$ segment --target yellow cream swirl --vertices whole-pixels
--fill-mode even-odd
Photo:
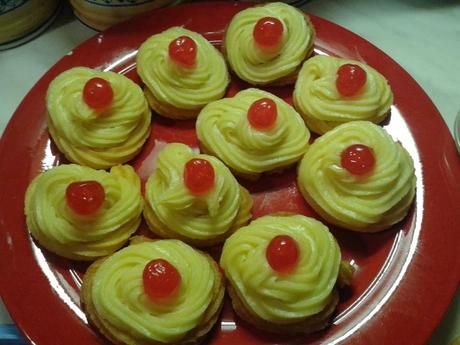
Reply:
[[[239,229],[224,244],[220,263],[227,277],[240,298],[251,311],[261,318],[274,323],[285,324],[297,322],[322,311],[329,303],[338,275],[341,257],[340,250],[336,241],[325,225],[315,219],[299,215],[289,215],[285,216],[265,216],[255,220],[247,226]],[[269,265],[266,258],[266,249],[272,239],[280,235],[287,235],[291,237],[297,242],[299,249],[299,258],[298,263],[294,271],[286,274],[280,274],[274,271]]]
[[[155,110],[164,116],[181,117],[181,114],[169,114],[163,112],[168,111],[168,105],[185,110],[193,110],[197,112],[192,116],[186,112],[182,115],[195,118],[198,111],[208,103],[223,97],[228,84],[230,80],[226,65],[222,55],[212,44],[199,34],[180,27],[173,27],[159,34],[154,35],[144,42],[139,49],[137,57],[137,71],[147,87],[159,104]],[[181,36],[187,36],[193,39],[197,46],[196,65],[192,68],[183,68],[170,61],[168,53],[168,47],[171,41]]]
[[[37,176],[28,187],[25,198],[25,212],[28,229],[34,238],[43,246],[49,250],[63,257],[79,260],[91,260],[108,255],[120,248],[137,229],[140,223],[143,204],[140,188],[140,180],[131,166],[114,166],[109,173],[101,170],[94,170],[87,167],[71,164],[58,166]],[[66,204],[66,189],[71,182],[93,180],[99,182],[105,190],[105,201],[96,214],[91,216],[77,216]]]
[[[224,40],[225,52],[228,62],[235,73],[242,79],[252,84],[263,85],[277,81],[296,72],[302,63],[312,51],[315,34],[314,29],[307,16],[294,7],[280,2],[276,2],[246,9],[234,16],[227,29]],[[279,19],[283,26],[283,37],[280,48],[274,52],[265,52],[258,47],[253,37],[253,31],[257,21],[264,17],[273,17]]]
[[[256,89],[248,89],[238,93],[233,97],[220,100],[207,105],[199,114],[196,126],[198,137],[205,150],[214,154],[237,173],[251,175],[273,170],[287,166],[297,161],[307,151],[310,134],[299,114],[286,102],[270,93]],[[262,131],[252,128],[247,119],[247,111],[253,103],[262,98],[268,98],[274,101],[277,107],[277,118],[274,127],[267,131]]]
[[[385,77],[368,65],[357,61],[328,56],[315,56],[305,62],[299,74],[294,91],[294,105],[303,117],[310,130],[322,134],[343,123],[358,120],[365,120],[380,124],[388,114],[393,101],[392,91]],[[363,68],[366,72],[367,79],[365,85],[355,96],[345,97],[338,92],[336,86],[337,69],[344,64],[356,64]]]
[[[298,182],[300,190],[311,206],[329,222],[351,230],[367,232],[373,232],[385,229],[396,223],[405,217],[414,197],[416,181],[413,162],[407,151],[398,143],[394,142],[390,135],[382,128],[370,122],[362,121],[357,121],[341,125],[316,140],[305,155],[298,168]],[[372,149],[375,160],[374,168],[368,175],[360,176],[353,175],[341,166],[341,153],[350,146],[357,144],[365,145]]]
[[[105,169],[128,161],[134,157],[141,149],[150,132],[150,126],[151,114],[141,88],[125,76],[110,72],[103,72],[81,67],[77,67],[65,71],[52,81],[48,89],[46,99],[48,114],[48,124],[49,130],[57,146],[71,162],[99,169]],[[101,113],[94,110],[87,105],[83,99],[83,90],[87,81],[95,77],[103,78],[108,81],[113,89],[113,101],[109,108]]]
[[[129,340],[133,338],[144,345],[151,342],[172,343],[180,341],[185,335],[199,324],[212,301],[214,287],[217,283],[215,271],[209,259],[203,254],[182,242],[177,240],[160,240],[130,245],[107,258],[95,272],[90,292],[93,304],[99,317],[103,322],[120,331],[117,335],[125,339],[125,343],[133,343]],[[153,259],[165,259],[177,269],[181,277],[181,283],[177,295],[167,303],[155,303],[145,294],[142,279],[144,267]]]
[[[242,188],[226,166],[213,156],[197,154],[190,148],[184,144],[174,143],[166,146],[159,154],[157,160],[157,169],[148,179],[145,190],[146,206],[144,214],[148,224],[152,231],[163,237],[170,238],[178,238],[194,244],[214,244],[223,240],[234,229],[235,225],[243,225],[249,220],[252,201],[245,200],[250,196],[242,195]],[[198,196],[191,193],[184,184],[183,173],[185,165],[190,159],[206,159],[211,164],[215,174],[214,187],[208,193]]]

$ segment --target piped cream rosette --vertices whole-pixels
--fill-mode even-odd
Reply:
[[[258,85],[276,84],[281,85],[289,84],[294,82],[298,71],[304,60],[312,53],[315,31],[307,15],[294,7],[280,2],[275,2],[246,9],[234,16],[227,29],[224,40],[224,52],[233,71],[242,79],[251,84]],[[258,20],[265,17],[272,17],[280,20],[283,26],[283,35],[281,44],[275,52],[268,52],[259,48],[253,37],[253,31]]]
[[[124,163],[135,157],[142,147],[150,132],[150,125],[151,113],[140,87],[126,77],[112,72],[103,72],[81,67],[76,67],[64,72],[52,81],[48,89],[46,100],[48,115],[48,127],[51,135],[59,149],[72,162],[98,169],[105,169],[115,165]],[[113,101],[107,110],[99,112],[89,107],[83,99],[83,90],[87,81],[95,77],[107,80],[111,85],[113,92]]]
[[[221,242],[237,229],[247,223],[251,215],[252,200],[247,190],[240,186],[228,168],[215,157],[196,153],[190,148],[184,144],[174,143],[166,146],[160,153],[157,160],[157,169],[148,179],[145,191],[146,206],[144,212],[144,216],[150,229],[158,235],[164,238],[176,238],[197,246],[209,246]],[[189,159],[206,159],[212,165],[215,175],[213,188],[204,195],[195,195],[189,191],[184,182],[184,168]]]
[[[412,203],[415,192],[416,181],[413,162],[407,151],[398,143],[394,142],[390,135],[382,128],[370,122],[357,121],[341,125],[316,140],[305,155],[298,168],[298,182],[300,190],[305,198],[315,210],[329,222],[347,229],[364,232],[376,232],[387,228],[403,219],[406,215]],[[373,151],[375,162],[373,169],[369,174],[362,176],[356,176],[348,172],[341,164],[341,153],[348,147],[356,144],[366,145]]]
[[[42,246],[59,255],[68,258],[78,260],[93,260],[110,254],[121,247],[137,229],[140,223],[143,204],[140,188],[140,180],[132,168],[126,165],[112,167],[110,173],[81,166],[72,164],[58,166],[37,176],[28,187],[25,198],[25,210],[27,225],[31,234]],[[77,181],[98,181],[105,190],[105,199],[101,207],[96,214],[89,216],[81,216],[74,213],[66,203],[66,190],[69,184]]]
[[[82,289],[82,297],[86,314],[102,333],[114,343],[138,345],[155,344],[197,344],[216,322],[222,305],[224,294],[224,287],[222,278],[217,265],[210,257],[177,240],[163,240],[149,241],[136,239],[133,244],[104,259],[98,261],[91,265],[84,277]],[[164,259],[176,268],[180,275],[181,281],[179,289],[173,298],[164,302],[152,301],[144,291],[143,282],[143,269],[153,259]]]
[[[223,97],[230,80],[225,60],[221,54],[211,43],[198,33],[179,27],[173,27],[158,34],[154,35],[144,42],[139,49],[137,57],[137,71],[146,86],[144,91],[150,105],[155,112],[169,118],[180,119],[194,118],[205,105]],[[197,47],[197,53],[195,66],[191,68],[184,68],[171,61],[168,54],[168,47],[171,42],[180,36],[187,36],[193,39]]]
[[[219,158],[236,173],[251,178],[257,178],[261,173],[283,168],[298,161],[307,150],[310,134],[299,114],[286,102],[270,93],[256,89],[248,89],[237,93],[233,98],[227,98],[211,103],[202,110],[197,120],[197,135],[204,150],[215,155]],[[275,102],[277,109],[277,118],[273,127],[267,131],[262,131],[252,128],[247,118],[248,110],[253,103],[262,98],[268,98]]]
[[[296,108],[303,117],[310,130],[322,134],[343,123],[359,120],[364,120],[379,123],[383,121],[389,113],[393,100],[393,93],[385,77],[368,65],[357,61],[328,56],[315,56],[304,63],[297,80],[294,92],[294,103]],[[360,66],[366,73],[366,81],[363,87],[356,95],[347,97],[341,95],[336,87],[337,70],[344,64],[354,64]]]
[[[230,284],[229,289],[235,311],[243,318],[255,326],[272,332],[289,333],[308,333],[326,327],[338,301],[335,287],[339,272],[341,259],[341,253],[336,241],[325,225],[315,219],[299,215],[269,215],[254,220],[247,226],[241,228],[226,241],[223,249],[220,263]],[[289,235],[297,244],[299,255],[297,264],[293,271],[281,274],[273,270],[269,264],[266,255],[267,248],[272,240],[279,235]]]

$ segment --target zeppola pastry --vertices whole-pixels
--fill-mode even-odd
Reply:
[[[338,302],[339,273],[341,273],[341,254],[338,244],[326,226],[314,219],[300,215],[289,215],[270,215],[259,218],[234,233],[224,244],[220,263],[229,282],[228,290],[236,313],[242,318],[257,328],[267,331],[286,334],[306,334],[322,329],[328,325]],[[348,271],[347,276],[353,275],[353,271]]]
[[[303,195],[310,205],[325,219],[331,223],[350,230],[365,232],[374,232],[383,230],[400,221],[406,216],[414,198],[415,193],[416,179],[413,162],[408,152],[398,143],[382,128],[370,122],[362,121],[354,121],[337,127],[322,136],[313,143],[298,166],[298,185]]]
[[[310,130],[322,134],[343,123],[351,121],[362,120],[370,121],[374,123],[381,123],[389,114],[393,99],[392,91],[385,77],[371,67],[361,62],[329,56],[314,56],[305,62],[299,74],[294,91],[294,104],[297,111],[301,114]]]
[[[25,199],[25,212],[28,230],[35,239],[44,247],[50,251],[67,258],[78,260],[93,260],[110,254],[120,248],[137,229],[141,221],[143,202],[140,187],[140,180],[131,166],[115,166],[108,172],[77,165],[71,164],[58,166],[35,177],[27,189]]]
[[[288,104],[283,100],[268,92],[256,89],[247,89],[238,93],[233,97],[220,100],[209,104],[201,111],[197,120],[196,128],[198,137],[203,150],[218,157],[237,174],[250,178],[256,178],[262,173],[284,168],[298,161],[307,150],[310,134],[299,114]]]
[[[176,238],[197,246],[209,246],[222,242],[237,229],[246,224],[251,216],[252,199],[247,190],[240,186],[228,168],[215,157],[196,153],[190,148],[184,144],[174,143],[166,146],[159,154],[157,160],[157,169],[149,178],[146,184],[145,193],[146,204],[144,212],[144,216],[150,229],[156,234],[164,238]]]
[[[95,325],[102,334],[116,344],[145,345],[178,344],[198,344],[211,329],[217,320],[223,303],[224,289],[223,279],[217,264],[210,256],[199,251],[178,240],[150,240],[136,237],[129,246],[105,258],[99,260],[91,265],[84,276],[81,295],[84,310],[91,323]]]
[[[60,151],[72,162],[98,169],[105,169],[115,165],[124,163],[135,157],[141,149],[150,132],[151,113],[140,87],[123,75],[111,72],[104,72],[82,67],[75,67],[62,73],[52,81],[48,89],[46,99],[48,127],[51,135]]]
[[[163,116],[175,119],[182,119],[195,118],[203,107],[207,104],[223,97],[230,80],[225,61],[221,54],[212,44],[199,34],[180,27],[173,27],[158,34],[154,35],[144,42],[139,49],[137,57],[137,69],[138,73],[145,84],[144,93],[153,110]]]
[[[224,39],[224,52],[231,67],[237,76],[253,85],[285,85],[294,83],[301,65],[312,53],[315,31],[307,15],[294,7],[281,2],[276,2],[249,8],[242,11],[235,15],[227,28]]]

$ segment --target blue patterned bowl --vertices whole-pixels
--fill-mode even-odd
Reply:
[[[56,16],[60,7],[60,0],[0,0],[0,50],[11,48],[21,44],[35,37],[45,30],[51,23]]]
[[[175,0],[69,0],[73,7],[75,15],[85,24],[94,29],[99,30],[103,30],[117,23],[125,20],[133,16],[149,10],[170,5],[179,2]]]

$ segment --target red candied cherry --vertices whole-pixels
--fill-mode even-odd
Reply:
[[[190,68],[194,66],[196,61],[197,50],[197,46],[194,40],[187,36],[180,36],[172,41],[169,45],[169,49],[168,51],[170,59],[175,63],[181,66],[186,68]]]
[[[340,67],[337,72],[336,87],[339,93],[344,96],[352,96],[356,94],[364,85],[366,83],[367,75],[365,70],[359,66],[355,64],[345,64]]]
[[[111,104],[113,100],[113,90],[110,84],[107,80],[97,77],[88,80],[85,85],[83,91],[83,98],[86,104],[91,108],[97,111],[103,111],[107,109]]]
[[[269,264],[273,270],[279,273],[287,273],[293,270],[296,266],[298,262],[299,256],[299,249],[296,241],[291,237],[287,235],[279,235],[272,239],[267,247],[266,252],[266,258]]]
[[[284,30],[282,22],[278,19],[273,17],[265,17],[258,20],[253,30],[253,36],[256,43],[262,48],[272,48],[277,47],[281,43],[283,35],[283,30]]]
[[[213,188],[214,184],[215,174],[214,169],[209,161],[202,159],[190,159],[185,165],[183,176],[185,184],[189,191],[194,194],[199,195],[204,194]]]
[[[103,186],[99,182],[95,181],[82,181],[70,183],[67,187],[66,192],[66,201],[71,210],[77,214],[83,216],[87,215],[91,215],[97,212],[102,205],[105,199],[105,192]]]
[[[373,168],[375,164],[375,159],[374,154],[372,149],[367,146],[360,144],[356,144],[350,146],[344,150],[341,154],[341,164],[343,168],[344,168],[352,174],[357,175],[363,175],[369,173]]]
[[[248,111],[247,116],[249,122],[251,126],[255,129],[263,131],[272,128],[276,121],[277,117],[277,108],[276,103],[272,100],[268,98],[263,98],[254,102],[250,107]]]
[[[172,297],[176,294],[179,289],[181,282],[181,276],[177,269],[167,261],[163,259],[153,259],[144,267],[143,274],[143,287],[146,294],[154,301]]]

